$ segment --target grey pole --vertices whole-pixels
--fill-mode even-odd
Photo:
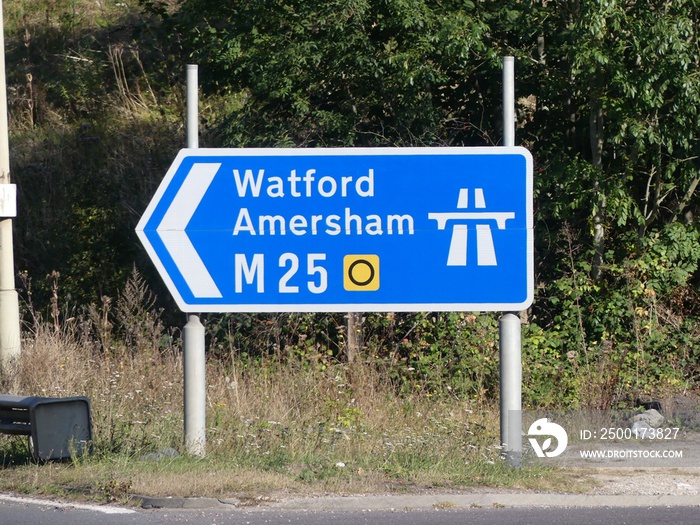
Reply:
[[[15,286],[12,219],[4,215],[0,220],[0,367],[7,365],[20,356],[21,344],[18,295]],[[4,21],[2,13],[3,6],[0,0],[0,184],[10,184],[9,139],[5,66],[4,31]]]
[[[184,376],[184,440],[186,452],[192,455],[204,457],[205,453],[206,437],[206,385],[205,362],[205,330],[200,321],[199,316],[190,314],[183,332],[183,348],[184,356],[183,360]],[[198,148],[198,65],[187,65],[186,116],[187,148]]]
[[[186,79],[187,83],[186,98],[186,116],[187,148],[198,148],[199,127],[198,104],[199,106],[198,91],[198,65],[187,64],[186,69]]]
[[[206,435],[206,416],[205,350],[204,346],[205,330],[197,315],[189,315],[183,334],[184,348],[184,439],[186,452],[191,455],[203,457],[205,453]]]
[[[504,455],[508,464],[515,467],[520,467],[522,459],[522,437],[521,433],[522,425],[521,389],[522,381],[521,348],[521,324],[520,319],[516,314],[508,313],[502,316],[499,322],[500,368],[500,432]]]
[[[503,145],[509,147],[515,146],[515,100],[514,77],[514,57],[507,56],[503,58]]]
[[[511,313],[507,313],[500,318],[499,325],[500,382],[500,409],[501,441],[505,459],[511,466],[520,467],[522,460],[522,404],[521,400],[522,388],[521,323],[519,317]],[[507,56],[503,58],[503,145],[512,148],[515,144],[515,120],[514,57]]]

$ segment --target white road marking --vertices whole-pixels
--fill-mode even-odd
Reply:
[[[0,494],[0,501],[4,501],[18,503],[47,506],[62,508],[70,508],[99,512],[106,514],[133,514],[137,511],[130,509],[111,506],[96,505],[76,503],[65,503],[52,500],[46,500],[6,495]]]

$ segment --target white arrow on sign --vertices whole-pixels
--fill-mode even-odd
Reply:
[[[221,293],[186,233],[185,229],[198,207],[221,165],[220,163],[195,163],[186,177],[163,217],[156,230],[179,272],[196,298],[222,298]],[[151,213],[146,213],[137,230],[142,230],[150,217]]]

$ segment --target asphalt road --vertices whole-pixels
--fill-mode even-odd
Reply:
[[[688,506],[616,507],[597,506],[585,508],[577,507],[521,508],[472,508],[449,510],[344,510],[236,509],[232,510],[128,509],[117,507],[69,504],[2,497],[0,501],[0,525],[168,525],[172,524],[209,525],[269,525],[297,523],[307,525],[483,525],[487,524],[500,525],[544,525],[548,524],[569,525],[601,525],[606,524],[629,525],[697,525],[699,507]]]

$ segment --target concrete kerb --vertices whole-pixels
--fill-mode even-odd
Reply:
[[[294,498],[282,498],[277,500],[252,502],[235,499],[197,498],[154,498],[143,496],[138,497],[143,508],[194,509],[297,510],[406,510],[484,508],[563,507],[611,507],[700,506],[700,495],[606,495],[545,493],[461,493],[455,494],[370,495],[352,496],[325,496]]]
[[[236,499],[221,499],[206,497],[180,498],[174,497],[160,497],[138,496],[132,498],[137,502],[139,502],[141,507],[145,509],[210,509],[214,510],[219,509],[234,509],[241,506],[240,500]]]

